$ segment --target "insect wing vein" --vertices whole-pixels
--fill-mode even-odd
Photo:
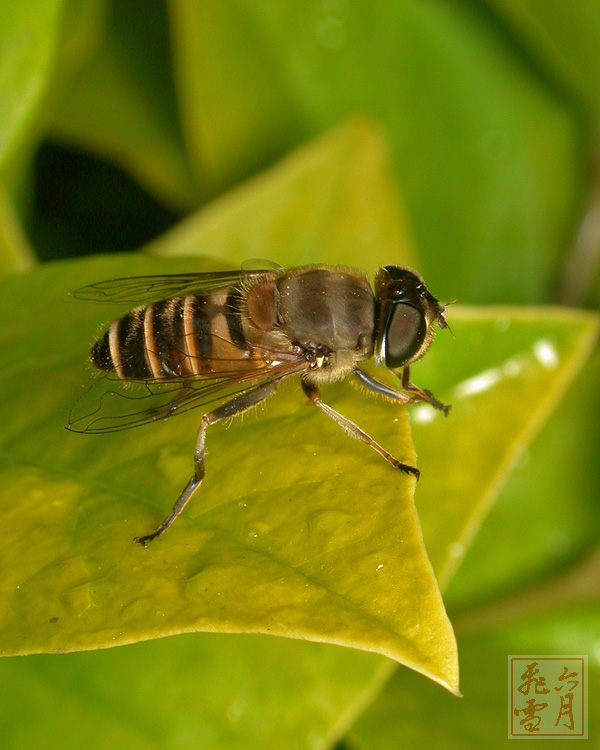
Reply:
[[[192,294],[208,294],[227,287],[240,285],[243,281],[272,272],[266,269],[251,271],[228,271],[209,273],[200,273],[131,277],[104,281],[81,287],[72,293],[77,300],[99,303],[126,303],[136,305]]]
[[[304,362],[296,360],[281,362],[265,371],[250,370],[245,372],[220,373],[218,378],[165,382],[139,381],[123,381],[108,374],[96,379],[74,405],[70,413],[68,427],[71,431],[91,434],[115,432],[169,418],[204,405],[221,402],[264,382],[280,381],[289,376],[303,371],[308,365]]]

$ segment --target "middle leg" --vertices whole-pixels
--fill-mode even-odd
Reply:
[[[303,378],[302,383],[303,391],[314,405],[334,420],[345,430],[351,435],[361,440],[370,446],[396,468],[407,474],[411,474],[419,478],[420,474],[419,469],[399,461],[375,441],[372,437],[353,422],[322,401],[318,387],[306,382]]]

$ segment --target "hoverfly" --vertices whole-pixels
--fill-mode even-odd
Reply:
[[[165,520],[150,534],[134,539],[143,546],[166,531],[184,508],[205,477],[205,444],[208,427],[220,421],[239,415],[273,395],[281,381],[297,374],[307,399],[347,431],[369,445],[396,468],[419,478],[419,470],[396,459],[358,426],[322,401],[319,385],[352,376],[374,393],[399,404],[421,399],[447,415],[450,408],[410,381],[410,364],[425,355],[433,340],[435,323],[447,329],[446,310],[428,290],[419,274],[405,267],[387,266],[376,271],[374,295],[366,273],[348,268],[317,265],[287,269],[278,267],[259,270],[139,277],[100,282],[77,290],[75,297],[89,301],[126,302],[139,305],[112,324],[91,350],[91,363],[115,383],[93,411],[80,415],[79,401],[72,409],[69,428],[84,433],[111,432],[153,422],[215,401],[218,405],[203,415],[195,451],[194,473]],[[384,365],[401,378],[402,391],[389,386],[358,366],[374,355],[378,365]],[[136,397],[120,386],[133,382],[142,383],[144,395]]]

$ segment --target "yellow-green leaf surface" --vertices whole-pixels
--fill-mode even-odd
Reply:
[[[441,334],[424,361],[412,368],[416,380],[455,404],[452,419],[444,419],[427,407],[417,408],[413,421],[420,464],[426,469],[416,497],[425,532],[428,550],[436,571],[447,583],[521,451],[544,421],[589,352],[596,325],[592,317],[545,309],[520,311],[491,308],[476,311],[474,327],[468,321],[473,313],[454,306],[449,311],[457,328],[456,339]],[[302,149],[269,172],[243,186],[190,219],[148,249],[159,254],[216,252],[236,264],[267,249],[283,265],[305,262],[344,262],[360,266],[366,256],[376,265],[389,263],[391,257],[412,263],[406,251],[410,248],[409,235],[385,161],[385,151],[378,130],[367,121],[355,120]],[[478,435],[484,414],[490,419],[483,443]],[[545,335],[547,325],[557,326],[558,341]],[[519,409],[506,409],[518,389]],[[465,417],[456,438],[457,413]]]
[[[47,87],[51,69],[60,20],[60,14],[63,4],[62,0],[24,0],[18,3],[3,3],[0,9],[0,169],[5,173],[12,163],[33,127],[34,118]]]
[[[267,258],[285,266],[313,263],[344,263],[359,267],[383,265],[400,261],[408,265],[414,264],[411,236],[389,164],[387,150],[381,129],[367,118],[354,118],[320,138],[301,148],[258,177],[249,181],[183,222],[147,248],[150,252],[162,255],[212,255],[238,265],[249,258]]]
[[[180,270],[190,265],[136,256],[123,257],[48,266],[4,285],[5,325],[1,340],[3,363],[3,522],[12,532],[0,555],[4,579],[0,609],[2,653],[9,654],[95,648],[185,631],[261,632],[353,646],[388,655],[457,690],[457,667],[454,640],[423,545],[412,499],[415,480],[392,469],[364,445],[348,438],[319,412],[303,404],[297,384],[291,384],[267,404],[260,419],[250,417],[233,429],[217,425],[209,437],[208,473],[197,500],[165,538],[144,550],[131,540],[158,524],[191,474],[193,448],[200,415],[192,413],[142,430],[92,437],[64,432],[68,410],[86,381],[87,344],[106,312],[83,304],[61,302],[67,290],[98,278],[101,268],[114,277]],[[406,410],[359,397],[350,389],[336,388],[330,394],[336,405],[395,451],[402,461],[414,462]],[[16,326],[8,316],[25,298],[28,302]]]
[[[95,151],[118,164],[143,185],[168,204],[177,207],[189,206],[195,199],[195,190],[187,163],[177,119],[177,107],[172,89],[166,21],[161,4],[130,1],[126,3],[113,2],[108,26],[103,43],[74,76],[54,107],[50,119],[50,129],[55,136]]]

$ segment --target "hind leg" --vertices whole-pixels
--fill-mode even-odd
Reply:
[[[222,420],[237,416],[265,400],[276,391],[277,383],[269,382],[260,385],[238,396],[223,404],[213,411],[203,416],[197,440],[195,454],[195,470],[193,475],[176,502],[171,512],[154,532],[142,537],[136,537],[134,541],[144,547],[150,542],[164,533],[182,512],[194,493],[199,487],[205,475],[205,451],[206,433],[209,426]]]

